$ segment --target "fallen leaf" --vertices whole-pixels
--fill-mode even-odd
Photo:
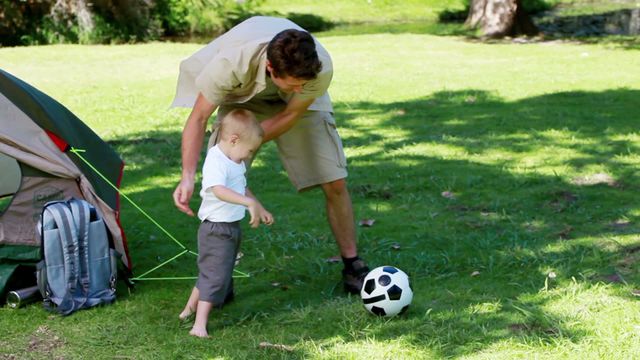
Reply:
[[[553,272],[549,272],[548,275],[548,277],[551,279],[555,279],[556,277],[556,273],[552,271]]]
[[[393,243],[391,246],[392,249],[395,250],[400,250],[401,248],[400,244],[398,243]]]
[[[631,294],[635,296],[639,296],[640,298],[640,289],[635,289],[631,291]]]
[[[327,258],[325,261],[328,263],[338,263],[342,261],[342,260],[341,256],[332,256],[334,257]]]
[[[235,264],[236,266],[240,263],[240,259],[245,255],[241,252],[238,252],[237,256],[236,257]]]
[[[475,271],[471,273],[472,278],[473,277],[481,275],[480,274],[480,272],[479,271]]]
[[[406,114],[406,111],[404,109],[400,109],[396,111],[395,114],[395,115],[399,115],[401,116]]]
[[[294,351],[294,348],[290,346],[281,344],[274,344],[267,342],[261,342],[259,345],[260,348],[267,349],[267,348],[281,350],[286,351],[290,351],[288,352]]]
[[[358,222],[359,226],[366,227],[372,227],[375,222],[375,220],[373,219],[363,219]]]
[[[273,282],[270,284],[274,287],[279,287],[281,284],[278,282]]]
[[[441,197],[442,196],[449,199],[454,199],[456,198],[455,194],[449,191],[445,191],[441,193]]]

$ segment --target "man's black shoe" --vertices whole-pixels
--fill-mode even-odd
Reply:
[[[362,288],[364,279],[369,271],[368,267],[364,261],[360,259],[353,262],[351,270],[344,269],[342,270],[344,290],[349,293],[354,294],[359,294]]]

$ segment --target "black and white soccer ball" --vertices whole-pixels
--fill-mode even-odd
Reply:
[[[409,306],[413,298],[413,292],[409,282],[409,277],[401,270],[393,266],[381,266],[370,271],[366,276],[360,294],[366,309],[373,314],[381,316],[394,316],[404,312]]]

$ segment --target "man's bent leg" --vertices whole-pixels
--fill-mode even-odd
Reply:
[[[344,290],[353,294],[358,294],[362,288],[364,278],[369,271],[365,262],[358,257],[354,216],[351,199],[344,179],[340,179],[324,184],[320,184],[325,195],[327,216],[329,223],[344,262],[346,267],[342,270]]]
[[[352,204],[346,184],[346,160],[339,135],[332,114],[327,112],[307,111],[294,127],[276,140],[282,162],[293,184],[300,192],[317,186],[321,187],[325,195],[327,218],[339,249],[345,266],[342,272],[345,290],[351,293],[359,293],[364,277],[368,272],[368,268],[363,260],[359,259],[357,249],[355,224]]]
[[[347,188],[345,179],[341,179],[320,185],[325,195],[327,216],[331,229],[343,258],[352,258],[357,256],[356,234],[355,225],[351,199]]]

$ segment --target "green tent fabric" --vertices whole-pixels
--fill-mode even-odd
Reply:
[[[113,184],[119,184],[122,171],[124,164],[116,152],[101,139],[78,118],[65,107],[55,100],[23,81],[0,69],[0,91],[29,117],[43,129],[57,136],[68,144],[80,149],[86,150],[85,158],[91,163],[97,166],[101,173],[107,177]],[[76,157],[70,157],[92,184],[98,195],[103,200],[112,208],[118,208],[119,195],[113,188],[106,183],[83,162]]]
[[[0,246],[0,278],[0,299],[5,299],[8,291],[27,287],[35,285],[35,277],[33,275],[37,261],[41,258],[39,247],[15,245],[13,246]]]

